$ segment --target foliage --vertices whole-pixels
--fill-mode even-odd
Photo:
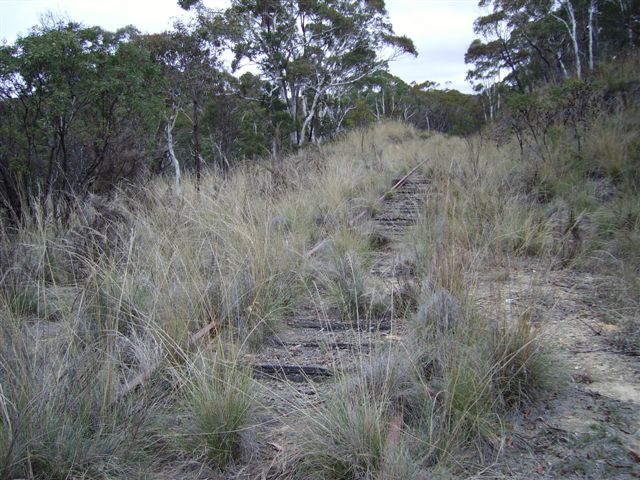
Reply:
[[[610,61],[622,52],[635,50],[638,40],[637,22],[640,15],[637,2],[625,0],[617,1],[592,0],[588,1],[564,0],[558,1],[482,0],[480,4],[491,9],[489,14],[479,17],[474,24],[474,32],[486,40],[476,39],[469,46],[464,60],[475,67],[468,72],[468,79],[476,82],[477,90],[483,93],[491,117],[500,105],[500,98],[493,94],[496,84],[510,87],[522,93],[530,93],[533,87],[546,83],[552,83],[574,76],[580,79],[594,72],[598,64]]]
[[[238,0],[224,13],[231,27],[231,38],[235,55],[234,68],[245,58],[257,65],[285,104],[291,121],[291,140],[294,145],[301,145],[315,137],[314,123],[319,114],[321,103],[331,96],[341,98],[353,88],[357,81],[385,67],[387,60],[378,56],[383,47],[391,47],[398,53],[416,53],[413,43],[408,38],[395,36],[383,2],[351,1],[319,2],[314,1],[302,2],[257,2],[253,0]]]
[[[479,96],[464,94],[456,90],[440,89],[437,84],[430,82],[409,85],[399,78],[383,71],[361,80],[358,84],[358,93],[353,95],[354,99],[345,110],[344,118],[336,118],[337,127],[348,126],[366,123],[367,116],[370,120],[392,119],[407,122],[419,129],[429,132],[433,131],[463,136],[478,132],[485,121]]]
[[[2,109],[4,146],[1,159],[3,205],[13,219],[20,219],[30,197],[37,197],[41,201],[50,194],[55,195],[58,211],[64,213],[64,193],[84,194],[87,190],[108,191],[114,182],[131,175],[142,168],[152,145],[154,118],[161,107],[156,97],[147,93],[159,82],[158,71],[150,61],[146,52],[131,41],[138,33],[132,29],[123,29],[115,33],[106,32],[98,28],[84,28],[76,24],[58,23],[36,29],[28,36],[18,40],[14,46],[3,46],[0,52],[2,97],[0,105]]]

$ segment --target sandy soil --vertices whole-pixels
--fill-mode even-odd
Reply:
[[[550,346],[557,363],[554,368],[564,377],[557,391],[535,408],[512,421],[502,457],[492,471],[495,476],[506,478],[574,478],[614,479],[640,478],[640,358],[631,352],[621,352],[612,345],[611,338],[618,327],[607,322],[609,306],[598,292],[616,279],[581,272],[548,269],[538,261],[522,260],[506,269],[495,271],[479,279],[475,293],[480,303],[486,306],[500,304],[504,306],[502,313],[507,320],[529,309],[534,320],[539,322],[544,342]]]

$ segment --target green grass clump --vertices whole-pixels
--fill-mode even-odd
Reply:
[[[356,321],[367,317],[371,300],[366,279],[366,271],[361,258],[355,252],[347,252],[342,255],[336,255],[331,259],[331,263],[324,275],[323,282],[326,289],[326,297],[330,305],[337,309],[343,319],[349,321]]]
[[[300,450],[298,460],[294,465],[294,478],[348,479],[369,478],[379,471],[385,454],[386,424],[388,420],[385,404],[369,397],[355,399],[337,397],[331,399],[325,408],[310,415],[306,420],[307,426],[302,428],[302,438],[299,445]]]
[[[237,361],[222,359],[221,356],[201,354],[191,366],[186,381],[184,396],[179,405],[178,424],[172,438],[179,450],[188,452],[197,457],[203,457],[219,468],[223,468],[250,455],[252,438],[252,428],[255,424],[255,402],[251,375],[247,368],[239,365]]]
[[[542,344],[540,337],[540,332],[525,315],[512,325],[498,325],[493,332],[493,338],[491,345],[493,355],[494,369],[492,380],[495,391],[502,401],[503,407],[510,409],[518,409],[526,405],[530,405],[550,391],[556,390],[561,380],[555,371],[556,365]]]
[[[409,364],[403,361],[399,355],[389,352],[375,356],[355,374],[345,377],[322,405],[305,414],[296,426],[296,447],[289,466],[293,478],[346,479],[375,478],[391,478],[392,471],[406,471],[411,464],[401,465],[399,455],[407,453],[401,448],[399,436],[397,442],[390,433],[390,425],[395,416],[401,418],[404,409],[410,410],[415,402]]]

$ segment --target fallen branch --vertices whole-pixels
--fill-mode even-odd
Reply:
[[[160,362],[148,369],[148,370],[137,375],[132,380],[128,381],[122,386],[121,390],[117,393],[116,398],[113,403],[117,402],[144,385],[151,377],[160,366]],[[217,329],[217,323],[214,321],[211,322],[192,334],[189,338],[187,343],[189,348],[193,348],[199,340],[206,336],[211,332]]]
[[[217,324],[215,320],[214,320],[209,323],[193,334],[190,337],[188,341],[188,346],[191,348],[202,338],[209,334],[211,332],[217,329]]]

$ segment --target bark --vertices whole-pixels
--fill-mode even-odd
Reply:
[[[312,104],[308,109],[308,111],[305,107],[306,113],[305,118],[300,132],[298,146],[300,146],[304,143],[306,136],[307,129],[308,129],[311,122],[315,117],[318,101],[321,95],[322,89],[321,87],[318,87],[315,92]],[[306,101],[305,103],[302,105],[306,105]]]
[[[193,99],[193,116],[192,120],[193,130],[193,139],[194,157],[194,161],[196,177],[196,188],[198,192],[200,190],[201,168],[201,158],[200,135],[199,127],[198,110],[198,104],[197,99]]]
[[[569,17],[569,23],[561,17],[554,14],[551,15],[565,26],[570,37],[573,48],[576,64],[576,75],[580,80],[582,77],[582,70],[580,54],[577,32],[577,20],[575,14],[575,10],[570,0],[566,0],[563,5]]]
[[[563,76],[565,79],[569,77],[569,75],[566,67],[561,57],[561,54],[558,50],[557,54],[557,58],[563,74]]]
[[[174,112],[171,119],[167,122],[166,133],[168,151],[174,168],[175,174],[175,192],[177,196],[181,196],[181,188],[180,184],[181,176],[181,172],[179,163],[174,151],[172,131],[175,125],[177,118],[177,112]]]
[[[356,107],[350,106],[345,108],[343,113],[338,115],[338,118],[336,124],[336,132],[340,132],[342,130],[342,126],[349,112],[355,108]],[[377,107],[377,99],[376,101],[376,109]],[[376,118],[379,120],[379,117]]]
[[[508,65],[512,72],[513,77],[519,90],[523,90],[523,86],[519,76],[517,67],[511,56],[507,43],[501,38],[502,50],[501,55],[506,64]]]
[[[588,23],[589,43],[588,47],[589,51],[589,69],[592,71],[594,68],[594,48],[595,36],[596,32],[594,32],[595,28],[595,23],[596,11],[597,5],[596,0],[591,0],[590,3],[588,13]]]

